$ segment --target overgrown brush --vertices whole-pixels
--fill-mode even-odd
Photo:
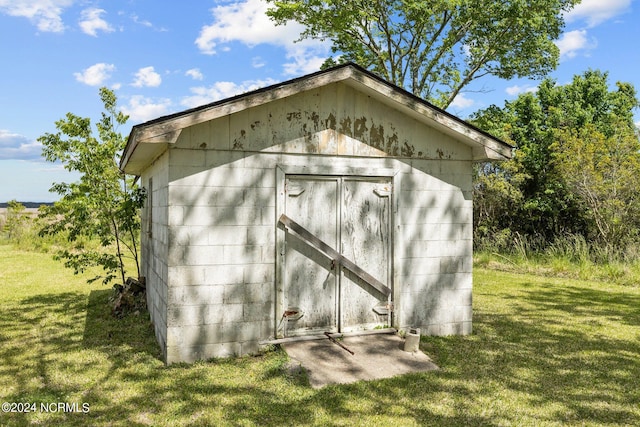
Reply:
[[[10,202],[8,207],[5,212],[0,213],[0,240],[10,243],[20,250],[48,253],[52,253],[62,249],[71,249],[81,246],[92,245],[85,239],[78,241],[73,244],[68,241],[68,236],[64,233],[56,235],[40,235],[40,230],[46,225],[47,220],[39,216],[39,211],[26,210],[23,205],[17,202]]]
[[[493,234],[477,234],[475,240],[475,265],[504,270],[565,277],[611,281],[615,283],[633,286],[640,286],[640,244],[629,243],[616,247],[612,245],[605,245],[587,241],[582,235],[570,234],[559,236],[549,243],[539,236],[528,236],[506,229]]]

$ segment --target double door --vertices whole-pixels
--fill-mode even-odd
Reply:
[[[391,302],[390,293],[380,292],[385,287],[373,286],[352,270],[364,271],[379,283],[391,289],[391,218],[392,184],[390,178],[289,175],[285,179],[284,214],[330,248],[334,249],[333,256],[313,245],[308,239],[290,230],[286,231],[284,240],[281,293],[283,312],[275,315],[282,315],[284,326],[281,335],[291,336],[370,329],[390,323],[387,312]],[[355,264],[357,269],[347,267]]]

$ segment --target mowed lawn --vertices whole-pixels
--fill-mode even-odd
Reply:
[[[243,426],[282,425],[361,425],[365,426],[458,425],[506,426],[517,425],[640,425],[640,288],[590,282],[505,273],[479,269],[474,274],[474,334],[463,337],[423,337],[421,348],[442,368],[438,371],[408,375],[384,380],[311,389],[304,375],[288,367],[287,355],[278,350],[260,356],[165,367],[161,360],[146,313],[119,320],[112,318],[107,302],[112,290],[100,284],[88,285],[45,254],[18,251],[0,244],[0,401],[30,405],[30,413],[0,412],[0,425],[126,426],[233,425]]]

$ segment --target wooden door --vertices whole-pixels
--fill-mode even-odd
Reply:
[[[285,215],[390,288],[391,268],[391,184],[390,179],[311,176],[287,176],[285,180]],[[287,232],[285,236],[283,279],[283,306],[292,317],[285,321],[284,336],[306,335],[318,333],[370,329],[390,322],[386,315],[381,315],[377,308],[384,307],[390,302],[387,297],[295,233]]]
[[[388,287],[390,282],[390,236],[391,184],[388,180],[356,179],[344,178],[342,188],[341,239],[342,244],[341,253],[347,258]],[[389,302],[386,296],[346,269],[342,269],[342,276],[340,280],[340,331],[348,331],[373,328],[389,323],[386,316],[378,314],[381,307],[385,307]]]
[[[324,254],[293,233],[286,233],[285,245],[284,292],[284,307],[287,312],[300,311],[300,319],[285,321],[284,335],[291,336],[321,333],[325,331],[336,332],[338,328],[338,318],[337,314],[338,300],[337,278],[332,267],[332,260]],[[338,241],[339,179],[330,177],[298,176],[286,178],[285,187],[285,213],[320,239],[334,248]],[[291,319],[298,317],[294,312]]]

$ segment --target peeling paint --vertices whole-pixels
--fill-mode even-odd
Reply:
[[[340,132],[350,137],[353,136],[352,130],[351,128],[352,122],[350,117],[346,117],[340,121]]]
[[[240,137],[234,139],[232,148],[236,150],[240,150],[244,149],[244,142],[246,138],[246,132],[243,128],[241,131],[240,129]]]
[[[335,130],[336,128],[336,119],[334,114],[332,113],[330,113],[326,120],[324,122],[324,126],[326,129],[330,129]]]
[[[287,113],[286,117],[287,121],[292,122],[290,121],[296,120],[300,120],[301,118],[301,112],[297,111],[295,112],[293,112]]]
[[[313,121],[314,125],[314,130],[317,131],[319,130],[319,125],[320,117],[316,112],[312,112],[310,115],[310,119]]]
[[[392,155],[397,156],[399,153],[398,146],[399,138],[396,130],[392,125],[391,127],[391,134],[387,139],[386,149],[385,151]]]
[[[408,157],[413,157],[413,156],[415,152],[415,148],[414,146],[409,144],[408,141],[405,140],[402,147],[402,155]]]
[[[368,129],[366,124],[367,120],[365,116],[355,120],[354,123],[354,137],[360,139],[362,139]]]
[[[369,136],[370,144],[374,147],[378,149],[382,149],[384,144],[384,127],[381,125],[377,126],[373,123],[372,123]]]

